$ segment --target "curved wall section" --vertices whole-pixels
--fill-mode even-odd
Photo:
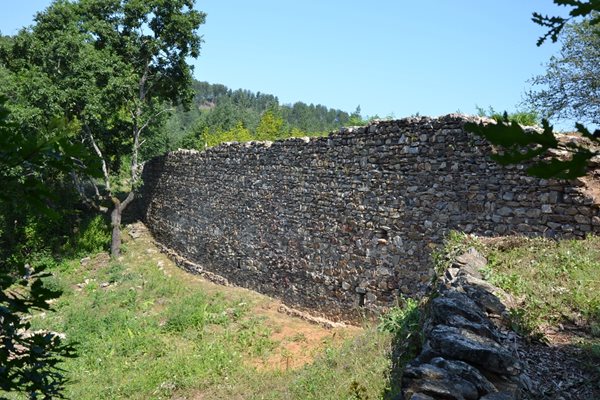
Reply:
[[[288,304],[336,319],[355,320],[361,308],[375,311],[393,304],[400,294],[413,295],[424,289],[432,275],[430,251],[452,229],[484,235],[514,234],[580,237],[599,230],[598,209],[577,182],[561,182],[528,177],[518,168],[501,167],[488,160],[489,146],[462,130],[466,118],[456,114],[439,118],[415,118],[376,123],[366,127],[343,129],[325,138],[292,139],[270,143],[227,144],[201,152],[177,151],[149,161],[144,169],[141,193],[145,221],[159,242],[176,253],[235,284],[279,298]]]

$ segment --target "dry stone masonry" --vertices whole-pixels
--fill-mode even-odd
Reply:
[[[455,259],[453,264],[440,278],[434,292],[430,294],[423,331],[424,343],[421,354],[404,369],[402,380],[402,400],[428,400],[441,399],[464,400],[507,400],[531,397],[535,389],[519,360],[517,349],[518,337],[510,328],[510,319],[508,309],[501,299],[510,299],[509,294],[483,280],[479,270],[486,266],[487,260],[473,248]]]
[[[465,132],[462,125],[470,118],[459,115],[449,115],[438,118],[412,118],[374,123],[366,127],[346,128],[322,138],[304,138],[262,143],[226,144],[202,152],[178,151],[150,160],[144,168],[140,203],[146,223],[160,243],[188,261],[188,267],[226,278],[230,283],[249,288],[281,299],[289,305],[336,319],[355,320],[363,310],[376,311],[393,304],[399,294],[414,295],[423,291],[432,276],[430,253],[451,229],[491,236],[511,234],[580,237],[599,230],[598,209],[579,182],[563,182],[530,178],[518,167],[502,167],[487,159],[491,149],[484,141]]]

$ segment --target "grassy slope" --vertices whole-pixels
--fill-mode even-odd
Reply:
[[[55,276],[47,283],[64,290],[65,294],[55,303],[56,312],[35,317],[34,325],[67,333],[68,339],[78,343],[79,357],[63,364],[70,379],[66,394],[68,398],[87,399],[105,398],[150,399],[368,399],[379,399],[389,386],[391,334],[377,331],[374,327],[327,330],[277,312],[278,302],[243,289],[221,287],[185,273],[156,250],[146,233],[140,239],[126,243],[124,255],[118,262],[110,262],[105,254],[100,254],[83,263],[78,260],[64,262],[54,267]],[[522,238],[480,239],[454,233],[449,239],[442,257],[438,257],[439,267],[444,267],[444,261],[470,246],[480,248],[490,261],[485,273],[489,279],[521,300],[513,312],[515,327],[529,333],[543,333],[548,326],[570,325],[585,333],[577,344],[590,349],[589,354],[600,360],[600,238],[591,237],[584,241],[555,241]],[[395,310],[386,319],[397,332],[405,321],[406,313]]]
[[[37,318],[34,324],[66,333],[68,339],[78,343],[79,356],[63,365],[71,380],[66,392],[67,398],[86,399],[108,398],[147,399],[175,398],[314,399],[380,398],[388,383],[386,375],[390,365],[389,355],[391,336],[371,328],[350,328],[329,330],[280,314],[274,301],[243,289],[223,288],[182,272],[154,248],[147,236],[127,243],[124,255],[119,262],[110,262],[105,255],[101,254],[84,263],[77,261],[64,262],[55,268],[55,277],[48,283],[64,290],[64,295],[54,304],[57,311]]]
[[[600,362],[600,237],[591,236],[584,240],[565,240],[557,241],[540,238],[531,239],[522,237],[480,238],[454,233],[449,237],[444,253],[456,255],[470,246],[474,246],[485,254],[489,262],[483,273],[490,282],[502,288],[515,297],[518,304],[511,310],[514,328],[536,339],[544,339],[545,333],[556,329],[577,332],[573,337],[577,342],[572,344],[579,345],[590,349],[589,354]],[[447,260],[448,256],[441,256],[439,260]],[[444,267],[443,261],[439,267]]]
[[[596,338],[600,338],[600,237],[590,237],[584,241],[578,240],[566,240],[558,242],[542,239],[522,239],[515,243],[508,242],[488,245],[489,268],[486,272],[493,283],[507,290],[523,301],[517,316],[527,325],[523,328],[542,329],[547,325],[570,324],[587,331]]]

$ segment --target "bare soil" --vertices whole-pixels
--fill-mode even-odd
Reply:
[[[125,243],[134,240],[136,246],[142,246],[146,248],[145,252],[136,256],[141,260],[150,257],[156,261],[157,268],[161,269],[166,275],[175,276],[187,281],[190,285],[207,294],[214,294],[219,293],[227,299],[236,300],[242,298],[252,300],[247,314],[260,318],[272,334],[269,339],[274,342],[275,347],[270,351],[268,357],[258,357],[246,360],[247,364],[259,370],[276,370],[283,371],[299,368],[313,361],[316,355],[322,352],[326,346],[337,345],[363,331],[360,327],[342,324],[312,317],[304,312],[289,309],[278,300],[268,297],[247,289],[230,286],[221,286],[196,275],[191,274],[181,269],[166,255],[159,251],[148,229],[141,222],[127,226],[128,235],[124,235]]]

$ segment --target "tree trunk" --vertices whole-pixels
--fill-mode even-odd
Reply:
[[[135,196],[133,190],[132,190],[124,201],[120,202],[116,197],[112,197],[114,208],[111,214],[112,237],[111,242],[111,256],[114,260],[116,258],[120,255],[121,239],[121,225],[122,213],[126,208],[133,200]]]
[[[120,201],[113,197],[114,208],[111,214],[112,237],[111,244],[110,252],[112,258],[116,258],[120,255],[121,239],[121,233],[120,229],[121,221],[121,217],[122,213]]]

